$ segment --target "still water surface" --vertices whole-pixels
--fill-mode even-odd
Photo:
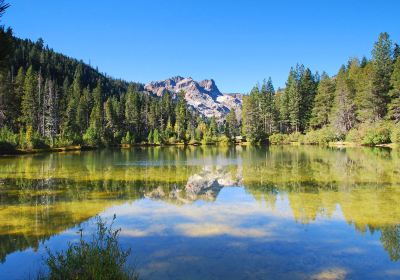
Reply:
[[[42,267],[46,249],[59,250],[78,238],[77,231],[82,227],[87,234],[93,230],[96,215],[110,219],[115,213],[117,217],[116,226],[122,228],[121,237],[122,246],[132,248],[129,264],[136,267],[142,279],[400,279],[400,151],[355,148],[344,150],[309,147],[234,148],[200,147],[179,148],[178,147],[122,150],[107,150],[50,154],[0,158],[0,279],[18,279],[33,278]]]

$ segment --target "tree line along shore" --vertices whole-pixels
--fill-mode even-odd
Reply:
[[[398,43],[393,43],[387,33],[381,33],[373,46],[371,58],[352,58],[340,68],[337,74],[331,77],[326,74],[313,73],[310,69],[298,64],[290,69],[285,88],[275,90],[271,78],[256,86],[244,97],[241,117],[233,110],[222,120],[204,117],[186,103],[183,92],[176,93],[177,97],[167,92],[160,97],[154,96],[144,91],[143,84],[112,78],[89,65],[56,52],[44,44],[42,38],[35,42],[16,38],[10,28],[0,27],[0,153],[21,153],[43,151],[60,151],[72,149],[87,149],[109,146],[127,147],[139,145],[195,145],[218,144],[287,144],[291,143],[325,145],[334,143],[376,146],[400,143],[400,49]]]

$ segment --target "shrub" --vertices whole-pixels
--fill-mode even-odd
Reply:
[[[230,138],[224,135],[223,135],[219,137],[218,140],[219,143],[226,145],[233,142]]]
[[[329,127],[324,127],[318,130],[313,130],[306,133],[300,140],[302,144],[321,145],[326,145],[330,142],[338,141],[342,138],[339,134],[335,132],[333,128]]]
[[[352,128],[348,133],[345,138],[348,142],[360,143],[362,142],[363,134],[362,136],[361,131],[356,128]]]
[[[73,141],[64,137],[56,137],[54,140],[53,146],[56,147],[64,147],[69,146],[73,144]]]
[[[118,237],[121,229],[113,230],[113,223],[115,219],[115,215],[109,227],[98,216],[97,221],[97,231],[93,235],[90,241],[85,241],[82,229],[80,235],[80,240],[76,243],[70,243],[66,251],[53,253],[48,250],[48,258],[45,260],[48,268],[48,275],[37,278],[42,279],[131,279],[138,279],[138,275],[133,272],[126,272],[125,267],[127,258],[130,254],[130,250],[124,251],[119,244]]]
[[[29,150],[34,149],[40,149],[49,148],[49,144],[46,144],[45,139],[41,138],[41,137],[37,131],[33,131],[33,128],[30,126],[28,126],[26,131],[21,130],[19,134],[19,145],[21,148]]]
[[[287,144],[289,143],[288,136],[287,134],[276,133],[269,136],[269,143],[274,145],[279,144]]]
[[[177,143],[177,140],[175,136],[172,136],[174,137],[170,137],[168,140],[169,145],[170,144],[174,144]]]
[[[393,126],[391,134],[391,142],[394,143],[400,144],[400,123],[398,123],[394,125]]]
[[[18,143],[18,134],[14,134],[7,126],[0,128],[0,153],[4,153],[14,151]]]
[[[363,123],[357,128],[350,130],[347,136],[346,135],[346,140],[352,142],[359,143],[363,145],[369,145],[369,146],[373,145],[386,144],[391,142],[391,136],[392,126],[391,122],[381,121],[370,123]]]
[[[97,146],[101,145],[101,137],[100,133],[98,129],[92,125],[86,130],[86,131],[83,136],[83,139],[85,143],[91,146]]]
[[[153,133],[150,129],[150,131],[148,135],[147,140],[148,144],[152,144],[153,142]]]
[[[291,142],[299,142],[301,140],[302,136],[303,135],[299,132],[294,132],[288,135],[288,141]]]
[[[130,145],[131,144],[135,144],[135,140],[133,136],[131,135],[129,131],[128,131],[124,137],[122,138],[121,143],[122,144],[126,144]]]
[[[160,138],[160,134],[158,130],[159,129],[155,129],[153,132],[153,143],[157,145],[160,145],[162,141],[161,136]]]
[[[6,126],[0,128],[0,142],[7,143],[14,147],[17,146],[18,142],[18,134],[16,134]]]

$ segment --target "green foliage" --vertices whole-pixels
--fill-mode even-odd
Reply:
[[[331,79],[324,73],[321,78],[302,65],[297,65],[290,70],[285,88],[275,91],[270,78],[252,89],[249,95],[243,97],[242,118],[238,118],[232,109],[223,122],[200,116],[189,107],[185,100],[185,92],[180,92],[174,96],[166,91],[161,98],[143,93],[143,85],[112,79],[80,61],[61,55],[46,47],[42,39],[35,42],[13,38],[11,30],[0,29],[0,127],[7,126],[10,131],[16,134],[20,130],[17,143],[5,142],[23,149],[32,149],[46,146],[45,142],[54,147],[75,144],[87,144],[95,146],[142,143],[166,144],[215,143],[221,140],[221,134],[232,140],[237,136],[242,136],[252,143],[276,142],[325,143],[334,137],[326,127],[332,127],[341,135],[349,134],[348,138],[354,138],[360,143],[379,143],[387,141],[387,133],[383,131],[366,135],[352,128],[386,119],[400,122],[400,65],[398,44],[394,47],[387,33],[382,33],[375,44],[370,62],[365,57],[361,62],[355,57]],[[291,134],[286,137],[273,134],[277,132]]]
[[[22,122],[27,126],[37,127],[37,116],[38,112],[37,103],[37,94],[36,90],[37,86],[37,81],[36,74],[31,66],[27,70],[24,82],[22,101],[21,106],[22,118]]]
[[[225,127],[224,131],[227,138],[232,138],[239,135],[239,124],[237,119],[236,112],[233,108],[228,114],[226,118]]]
[[[314,103],[314,108],[313,106],[310,122],[310,126],[314,129],[322,128],[329,123],[329,117],[331,113],[332,108],[334,99],[335,88],[335,84],[333,80],[331,80],[327,74],[323,73],[321,77],[321,80],[318,86],[317,92]]]
[[[0,142],[6,142],[10,144],[15,147],[18,145],[18,134],[16,134],[10,129],[6,126],[0,128]]]
[[[342,67],[339,72],[336,78],[336,83],[335,98],[332,112],[331,121],[330,121],[337,130],[341,133],[345,133],[355,126],[356,120],[356,113],[355,115],[356,108],[354,103],[355,91],[354,85],[352,81],[348,76],[346,69]]]
[[[288,135],[289,134],[278,133],[276,133],[269,136],[269,143],[274,145],[283,144],[289,144]]]
[[[73,141],[70,139],[63,138],[61,135],[60,137],[56,137],[54,140],[53,147],[65,147],[73,145]]]
[[[395,124],[397,125],[393,125],[392,131],[391,134],[391,142],[393,143],[400,144],[400,123]]]
[[[178,141],[176,137],[174,136],[170,137],[168,140],[168,144],[174,144],[178,143]]]
[[[128,272],[125,267],[127,259],[130,254],[130,250],[123,250],[120,245],[118,240],[120,229],[116,230],[113,229],[113,223],[115,219],[115,215],[110,225],[107,225],[101,218],[97,217],[97,231],[94,233],[89,241],[85,240],[82,229],[80,235],[80,240],[76,243],[70,243],[67,250],[59,252],[53,253],[48,250],[48,256],[46,263],[49,271],[47,275],[38,279],[50,279],[54,280],[69,279],[113,279],[117,280],[122,279],[138,279],[138,275],[133,272]]]
[[[375,145],[391,143],[392,124],[388,122],[382,121],[371,123],[366,123],[362,124],[358,127],[351,130],[346,137],[347,141],[358,143],[364,145]]]
[[[16,147],[18,144],[18,135],[13,133],[8,127],[5,126],[0,128],[0,153],[5,153],[14,151]]]
[[[388,97],[388,93],[390,89],[390,82],[391,76],[393,69],[393,46],[388,33],[384,32],[379,35],[378,41],[375,44],[372,53],[374,70],[372,80],[373,85],[372,89],[372,93],[373,99],[372,98],[373,111],[377,118],[382,118],[386,115],[387,104],[389,100]]]
[[[276,145],[277,144],[289,144],[299,142],[302,138],[302,134],[299,132],[295,132],[290,134],[277,133],[270,135],[268,139],[270,144]]]
[[[121,143],[121,144],[125,144],[130,145],[135,144],[135,140],[134,135],[133,137],[129,131],[128,131],[124,137],[122,138]]]
[[[83,141],[87,144],[91,146],[97,146],[101,145],[101,136],[98,131],[98,130],[95,126],[91,125],[86,131],[84,135],[83,136]]]
[[[391,101],[388,106],[388,118],[393,120],[396,122],[400,122],[400,59],[397,59],[394,68],[393,72],[391,76],[391,90],[389,91],[389,95],[391,99]]]
[[[158,129],[155,129],[153,132],[153,143],[157,145],[161,144],[162,141],[161,140],[160,135]]]
[[[302,137],[301,137],[300,141],[302,144],[321,145],[327,145],[331,142],[342,140],[343,136],[339,135],[338,134],[332,127],[324,127],[318,130],[312,130],[308,132]]]
[[[147,141],[149,144],[153,144],[153,133],[154,132],[150,131],[147,138]]]

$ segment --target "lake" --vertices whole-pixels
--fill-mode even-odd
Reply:
[[[88,234],[93,231],[97,214],[109,220],[116,213],[115,226],[123,228],[120,237],[122,247],[132,249],[128,263],[138,271],[141,279],[400,279],[400,151],[374,148],[334,149],[304,146],[259,148],[253,147],[211,147],[179,147],[120,149],[44,154],[0,158],[0,279],[17,279],[34,278],[38,270],[42,270],[47,247],[52,251],[66,249],[67,243],[77,240],[79,228]]]

